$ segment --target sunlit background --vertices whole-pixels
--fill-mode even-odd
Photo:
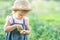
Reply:
[[[27,16],[31,19],[29,19],[31,31],[31,34],[29,36],[29,40],[60,40],[60,0],[29,0],[31,4],[32,8],[32,12],[31,10]],[[4,26],[5,20],[7,15],[12,15],[12,12],[11,7],[12,7],[15,0],[0,0],[0,40],[4,40],[5,38]]]

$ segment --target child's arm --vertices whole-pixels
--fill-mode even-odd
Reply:
[[[30,29],[29,25],[26,25],[26,29],[25,34],[30,34]]]
[[[11,24],[9,20],[7,20],[4,26],[4,31],[6,32],[10,32],[14,30],[15,28],[16,30],[16,25],[12,25],[11,27]]]
[[[26,29],[25,34],[30,34],[30,29],[29,22],[29,18],[25,19],[25,21]]]
[[[30,29],[29,22],[29,18],[27,18],[26,17],[25,22],[26,27],[25,34],[29,35],[27,34],[30,34]]]
[[[25,20],[26,30],[22,30],[21,34],[28,34],[26,35],[30,34],[30,30],[29,23],[29,18],[28,18],[26,19]]]
[[[22,26],[17,24],[13,25],[9,25],[12,24],[8,21],[7,20],[4,27],[4,31],[7,32],[13,31],[14,29],[18,28],[19,30],[23,30]]]

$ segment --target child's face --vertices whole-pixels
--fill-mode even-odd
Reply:
[[[22,11],[15,11],[16,16],[18,16],[22,18],[25,16],[27,16],[25,15],[29,12],[25,10],[20,10]]]

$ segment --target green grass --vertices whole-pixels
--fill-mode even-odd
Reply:
[[[4,28],[4,24],[0,24],[0,40],[5,40],[5,35]]]

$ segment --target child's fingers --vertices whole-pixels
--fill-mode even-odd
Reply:
[[[17,25],[17,29],[23,30],[23,29],[22,25]]]
[[[25,31],[20,31],[21,34],[25,34]]]

